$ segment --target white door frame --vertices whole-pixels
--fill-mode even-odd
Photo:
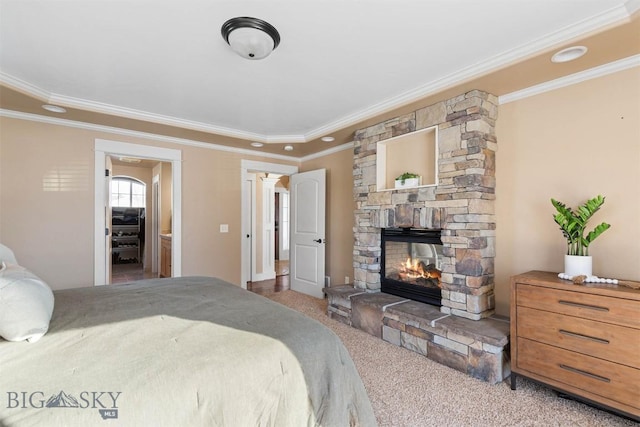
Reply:
[[[240,234],[241,242],[241,287],[246,289],[247,278],[246,269],[246,263],[252,260],[249,247],[246,243],[246,235],[250,233],[251,239],[255,239],[252,231],[246,229],[247,220],[247,216],[252,215],[251,206],[247,206],[246,198],[247,196],[245,182],[248,179],[249,171],[273,173],[285,175],[290,175],[298,173],[298,166],[284,165],[265,162],[241,159],[241,187],[242,191],[241,200],[242,229]],[[255,199],[253,204],[255,207]]]
[[[151,234],[152,232],[151,241],[151,273],[158,273],[159,269],[158,267],[159,251],[159,236],[160,232],[159,219],[160,215],[159,182],[160,175],[152,175],[152,205],[151,209],[152,215]]]
[[[105,216],[105,239],[104,246],[106,255],[104,260],[105,262],[105,267],[106,271],[105,276],[107,283],[112,283],[112,262],[113,264],[112,253],[112,213],[111,198],[107,197],[103,199],[103,203]],[[113,166],[111,157],[105,157],[105,168],[108,172],[105,171],[104,179],[106,180],[105,190],[107,194],[111,194],[112,190]],[[108,232],[106,229],[108,224]]]
[[[105,194],[104,175],[106,156],[122,156],[156,160],[172,163],[172,273],[173,277],[181,277],[181,240],[182,236],[181,217],[181,150],[171,149],[100,139],[95,139],[95,183],[94,260],[94,286],[104,285],[108,283],[105,261],[107,255],[104,242],[105,236],[105,224],[104,199],[111,196]]]

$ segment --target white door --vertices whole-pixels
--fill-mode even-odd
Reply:
[[[110,156],[106,156],[105,161],[105,191],[106,195],[105,200],[105,248],[106,260],[105,258],[106,283],[110,284],[112,280],[112,222],[111,192],[112,182],[112,172],[113,168],[112,164],[112,160]]]
[[[326,172],[325,168],[292,175],[290,183],[290,200],[291,204],[290,223],[291,242],[290,247],[290,281],[291,289],[303,293],[319,298],[324,298],[323,292],[325,268],[325,226]]]

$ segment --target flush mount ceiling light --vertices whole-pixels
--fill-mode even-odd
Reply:
[[[221,29],[222,36],[224,39],[237,54],[245,58],[254,60],[266,58],[280,43],[280,36],[277,30],[270,24],[260,19],[249,17],[238,17],[230,19],[224,23]]]
[[[66,113],[67,110],[65,108],[55,105],[48,104],[44,104],[43,106],[42,104],[42,108],[48,111],[56,113]]]
[[[571,61],[576,59],[582,56],[587,52],[587,48],[584,46],[572,46],[559,51],[555,53],[552,57],[551,61],[555,63],[562,63]]]

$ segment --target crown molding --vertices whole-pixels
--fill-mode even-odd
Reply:
[[[519,100],[568,86],[604,76],[620,71],[640,66],[640,55],[633,56],[606,64],[550,81],[497,97],[500,105]]]
[[[112,115],[129,119],[146,121],[164,125],[172,126],[246,140],[268,143],[302,143],[307,142],[304,135],[265,135],[193,121],[112,105],[63,95],[49,92],[37,86],[0,71],[0,84],[41,100],[46,103],[104,114]]]
[[[165,125],[177,127],[246,140],[263,142],[264,143],[294,143],[305,142],[304,136],[298,135],[271,136],[245,131],[189,120],[147,112],[140,110],[126,108],[113,105],[55,94],[50,94],[50,103],[71,108],[76,108],[103,114],[108,114],[135,120],[140,120]]]
[[[0,84],[4,85],[19,92],[23,93],[41,100],[44,102],[49,102],[51,93],[32,84],[25,81],[12,76],[0,70]]]
[[[322,157],[342,151],[349,149],[353,149],[353,142],[349,142],[341,145],[324,150],[320,152],[311,154],[303,157],[298,160],[301,162],[308,161]]]
[[[182,138],[173,137],[145,132],[135,131],[121,128],[92,124],[88,123],[33,114],[4,109],[0,109],[0,117],[4,117],[37,122],[99,132],[103,132],[123,136],[141,138],[150,140],[195,147],[242,154],[296,162],[300,162],[300,158],[270,153],[265,153],[246,149],[226,146]]]

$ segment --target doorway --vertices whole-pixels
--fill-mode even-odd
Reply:
[[[133,157],[109,156],[112,166],[111,191],[111,248],[107,256],[111,258],[111,284],[122,283],[157,277],[171,277],[166,267],[164,272],[160,269],[168,263],[166,253],[164,263],[158,259],[163,257],[161,251],[165,244],[161,248],[159,239],[170,239],[172,210],[170,201],[171,189],[171,163],[152,159],[142,159]]]
[[[290,185],[291,189],[289,239],[291,249],[288,273],[286,286],[297,291],[321,298],[323,297],[325,262],[325,211],[326,169],[320,169],[301,173],[292,173]],[[250,208],[254,200],[244,196],[253,188],[250,184],[258,181],[253,170],[249,168],[242,168],[243,183],[247,184],[242,187],[244,193],[242,198],[243,206],[242,286],[259,293],[266,293],[280,290],[285,284],[277,282],[274,266],[268,272],[272,277],[258,279],[246,271],[246,259],[250,259],[252,264],[259,264],[245,255],[255,253],[255,247],[261,245],[253,244],[255,236],[269,235],[271,229],[266,226],[261,230],[255,225],[260,225],[260,218],[257,222],[254,217],[270,218],[270,214],[263,214],[269,209],[263,209],[262,215],[255,215],[256,209]],[[254,205],[264,205],[266,200],[275,200],[264,196],[261,201],[256,196]],[[275,244],[271,242],[264,246],[266,250],[275,253]],[[257,195],[270,193],[255,190]],[[243,161],[243,166],[247,166],[251,163]],[[267,173],[265,181],[270,181]]]
[[[242,196],[242,237],[241,286],[246,289],[249,282],[254,283],[269,281],[273,282],[278,281],[288,280],[288,266],[285,274],[276,275],[276,253],[283,257],[280,247],[276,251],[275,212],[275,196],[284,189],[276,191],[278,181],[289,176],[298,172],[299,167],[246,160],[241,160]],[[278,244],[283,240],[281,223],[279,220],[278,225]],[[277,271],[282,273],[281,265],[277,265]]]
[[[126,143],[115,141],[95,139],[95,187],[94,191],[95,197],[94,260],[94,284],[98,286],[110,283],[111,254],[107,249],[111,242],[111,220],[107,221],[111,213],[110,198],[108,189],[111,181],[108,173],[105,178],[105,168],[111,157],[123,158],[133,158],[145,160],[151,160],[155,163],[164,162],[171,165],[172,173],[170,179],[170,186],[171,190],[165,199],[172,207],[169,222],[171,224],[172,250],[170,255],[173,278],[181,276],[182,245],[181,184],[181,162],[182,154],[180,150],[162,148],[144,145]]]
[[[141,168],[138,174],[133,166],[121,165],[121,159],[112,158],[113,174],[111,185],[111,253],[107,255],[111,257],[111,284],[122,283],[152,277],[149,265],[146,261],[148,233],[146,223],[148,217],[147,212],[147,184],[141,179],[126,174],[130,173],[143,177],[145,169]],[[142,159],[126,159],[131,163],[141,163]]]
[[[132,157],[124,157],[108,156],[112,163],[111,196],[111,247],[107,254],[111,259],[111,280],[106,282],[114,284],[159,277],[162,264],[159,260],[161,251],[160,246],[160,239],[170,239],[172,209],[170,197],[172,192],[171,175],[171,163],[153,159],[143,159]]]

